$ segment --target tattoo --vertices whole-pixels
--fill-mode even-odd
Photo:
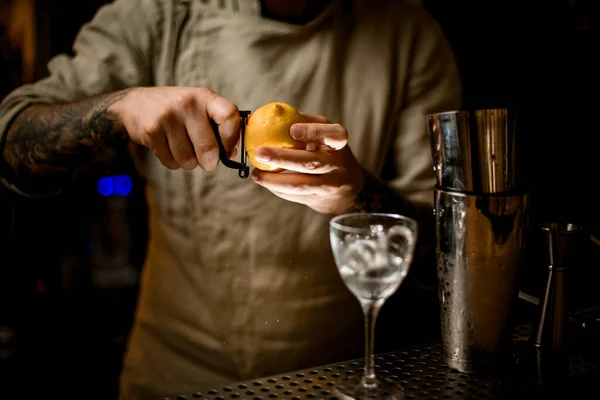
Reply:
[[[412,274],[418,283],[434,287],[437,283],[435,264],[435,233],[433,209],[428,205],[415,203],[401,196],[383,182],[364,169],[364,185],[354,204],[347,212],[364,213],[370,212],[379,213],[393,213],[403,215],[415,219],[418,224],[419,231],[414,263],[423,266],[410,269],[416,272]]]
[[[39,195],[51,193],[60,189],[77,175],[80,170],[89,164],[95,151],[107,142],[127,138],[126,133],[121,125],[115,122],[107,113],[108,108],[127,94],[128,89],[68,104],[42,105],[33,105],[22,111],[11,124],[1,145],[0,172],[3,179],[28,194]]]
[[[424,207],[416,204],[401,196],[369,172],[363,169],[364,183],[363,188],[357,197],[354,204],[347,212],[363,212],[386,213],[394,213],[407,216],[416,219],[419,223]]]

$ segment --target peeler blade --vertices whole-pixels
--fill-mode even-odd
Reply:
[[[229,159],[221,138],[219,133],[218,124],[211,120],[211,126],[219,147],[219,158],[222,164],[231,169],[238,169],[238,176],[243,179],[248,178],[249,174],[249,165],[248,167],[245,146],[245,130],[251,111],[244,110],[246,111],[239,111],[240,119],[240,144],[241,148],[240,153],[240,162]]]

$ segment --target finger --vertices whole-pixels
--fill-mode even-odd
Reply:
[[[316,115],[302,112],[300,112],[300,115],[304,118],[307,123],[322,123],[327,124],[332,123],[325,117],[320,115]]]
[[[194,167],[198,165],[203,169],[209,171],[216,169],[218,164],[219,154],[218,144],[212,129],[205,107],[205,97],[198,97],[197,92],[192,95],[186,95],[178,98],[178,113],[177,117],[184,122],[186,134],[193,150],[195,160]],[[203,93],[207,89],[202,89]]]
[[[320,145],[316,143],[307,143],[305,147],[305,150],[308,151],[316,151],[319,149]],[[329,146],[324,146],[327,147]]]
[[[212,171],[217,168],[219,160],[219,147],[207,117],[197,116],[200,114],[191,114],[186,121],[186,129],[193,147],[197,164],[205,171]]]
[[[315,175],[299,173],[284,173],[266,172],[255,168],[252,173],[253,180],[257,183],[271,191],[280,193],[298,195],[329,195],[335,193],[341,188],[340,179],[337,174],[333,173],[322,175]]]
[[[311,151],[331,151],[333,150],[330,146],[314,143],[306,143],[304,150]]]
[[[192,143],[191,142],[185,127],[178,119],[172,119],[165,121],[165,129],[168,146],[174,159],[178,165],[185,169],[190,170],[196,167],[198,164]]]
[[[285,200],[301,204],[307,205],[319,199],[319,195],[310,194],[306,195],[288,194],[274,191],[270,191],[275,195]]]
[[[334,149],[338,150],[346,146],[348,139],[347,130],[339,124],[313,123],[296,123],[290,127],[290,135],[296,140],[304,142],[311,142],[326,145]]]
[[[262,146],[258,148],[255,153],[255,157],[259,162],[266,163],[270,166],[303,173],[314,174],[325,174],[340,168],[340,159],[337,152],[325,151],[318,152],[303,150],[274,148]]]
[[[164,166],[170,169],[175,170],[179,169],[180,167],[173,157],[171,153],[167,139],[166,134],[162,134],[158,135],[152,135],[149,145],[155,155]]]
[[[236,105],[214,92],[213,91],[206,103],[206,112],[209,118],[219,125],[219,132],[222,142],[227,154],[231,154],[232,149],[235,147],[239,140],[240,132],[240,118],[239,111]]]

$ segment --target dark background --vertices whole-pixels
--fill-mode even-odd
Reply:
[[[114,199],[99,196],[95,185],[103,171],[97,171],[75,183],[69,191],[57,198],[38,200],[20,198],[5,190],[0,190],[0,394],[16,389],[25,396],[58,394],[65,398],[114,399],[123,349],[130,325],[137,292],[137,282],[98,285],[92,278],[91,248],[111,242],[98,244],[94,229],[101,229],[100,237],[111,235],[110,218],[121,214],[133,237],[129,245],[129,265],[140,270],[145,248],[145,209],[143,205],[142,184],[126,159],[116,171],[133,177],[133,190],[128,197],[116,201],[126,209],[116,212]],[[465,108],[507,107],[517,111],[521,173],[525,183],[532,189],[534,222],[556,220],[582,223],[587,232],[597,232],[600,222],[599,201],[594,193],[598,184],[598,158],[600,130],[595,111],[598,107],[599,79],[598,1],[483,1],[425,0],[425,6],[442,26],[456,54],[465,87]],[[81,24],[90,19],[98,7],[108,1],[46,0],[37,2],[38,53],[37,78],[46,76],[45,64],[51,56],[63,52],[70,53],[73,40]],[[572,280],[572,307],[582,307],[595,302],[599,260],[588,256],[593,251],[584,246]],[[0,73],[0,98],[20,83],[18,53],[3,58]],[[543,262],[534,256],[521,286],[537,295],[544,280]],[[112,235],[112,242],[119,242],[122,238]]]

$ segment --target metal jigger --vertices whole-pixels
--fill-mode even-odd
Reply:
[[[489,372],[499,366],[503,353],[502,348],[507,342],[507,325],[510,306],[516,293],[516,281],[524,255],[524,244],[528,224],[529,208],[528,193],[519,190],[516,180],[515,133],[511,116],[505,108],[467,111],[455,111],[429,115],[427,119],[433,161],[437,182],[434,192],[434,203],[438,283],[441,311],[442,340],[444,359],[450,367],[466,373]]]
[[[577,253],[580,235],[582,228],[578,225],[567,223],[544,223],[540,227],[545,237],[547,249],[547,262],[548,269],[545,290],[540,302],[538,320],[534,323],[531,339],[536,348],[537,378],[539,383],[546,382],[566,373],[568,366],[568,353],[566,348],[568,343],[568,325],[567,286],[566,271]]]
[[[540,226],[546,236],[548,249],[548,275],[544,295],[540,303],[540,313],[537,326],[533,338],[536,345],[557,349],[561,349],[565,346],[567,339],[568,313],[567,305],[565,272],[575,251],[581,227],[573,224],[565,223],[547,223]]]

